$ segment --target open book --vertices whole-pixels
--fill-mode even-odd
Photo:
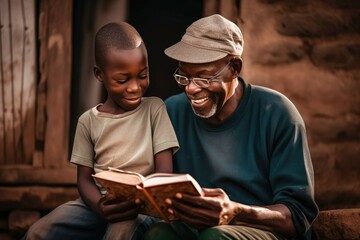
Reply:
[[[142,208],[141,213],[147,215],[158,217],[166,221],[176,220],[176,217],[167,211],[168,206],[165,202],[166,197],[167,198],[175,197],[175,193],[183,193],[200,196],[202,193],[202,189],[195,179],[190,174],[160,173],[155,173],[145,177],[138,173],[111,168],[109,170],[100,172],[93,175],[97,182],[103,186],[107,191],[110,199],[135,199],[136,197],[141,199],[145,206]]]

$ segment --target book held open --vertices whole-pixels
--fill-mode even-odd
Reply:
[[[107,191],[110,199],[131,199],[140,198],[145,206],[141,211],[142,214],[153,216],[161,218],[166,221],[171,221],[176,220],[176,217],[168,212],[165,200],[167,198],[175,197],[175,193],[183,193],[200,196],[202,194],[202,190],[200,186],[192,176],[188,174],[164,173],[157,173],[151,174],[145,177],[138,173],[111,168],[109,170],[100,172],[93,175],[97,182],[103,186]]]

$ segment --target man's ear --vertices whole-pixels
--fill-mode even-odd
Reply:
[[[232,67],[236,76],[239,76],[242,69],[242,59],[238,57],[236,57],[232,59],[231,64]]]
[[[103,73],[100,67],[96,65],[94,65],[93,68],[93,72],[98,81],[102,82],[103,80]]]

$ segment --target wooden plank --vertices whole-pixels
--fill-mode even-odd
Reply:
[[[203,15],[205,16],[209,16],[213,14],[219,13],[219,0],[205,0],[207,1],[203,1]]]
[[[47,185],[45,184],[60,185],[76,185],[76,166],[68,164],[70,165],[60,168],[52,169],[36,168],[31,166],[25,165],[16,165],[0,166],[0,182],[4,185],[26,184]]]
[[[6,140],[5,123],[4,111],[5,107],[5,89],[4,78],[3,57],[3,52],[2,47],[3,43],[3,36],[5,36],[4,30],[5,18],[5,8],[6,10],[5,0],[0,0],[0,25],[2,26],[0,29],[0,164],[4,164],[5,162],[6,150],[5,138]]]
[[[47,27],[46,32],[47,34],[46,41],[40,44],[46,44],[46,87],[46,107],[47,117],[44,148],[44,166],[47,168],[60,167],[68,162],[69,151],[68,147],[69,141],[70,103],[71,67],[71,61],[72,51],[71,47],[72,33],[72,0],[45,0],[40,2],[40,14],[47,11]]]
[[[2,97],[1,95],[2,103],[1,115],[2,117],[1,121],[2,123],[2,149],[4,152],[2,160],[2,164],[8,163],[8,161],[16,158],[15,152],[14,119],[14,98],[13,94],[14,88],[12,78],[12,66],[11,43],[11,32],[10,11],[9,1],[1,0],[0,4],[0,12],[2,28],[1,29],[1,73]]]
[[[39,66],[40,80],[37,87],[36,118],[35,140],[36,142],[35,149],[33,157],[33,167],[42,167],[44,164],[44,147],[45,139],[46,117],[46,87],[48,74],[47,73],[47,60],[47,41],[48,19],[49,14],[47,10],[46,12],[48,1],[41,1],[41,8],[43,9],[39,14],[39,49],[40,47],[39,55]]]
[[[23,13],[24,31],[25,31],[23,39],[23,55],[22,84],[22,96],[20,109],[21,113],[21,146],[23,150],[23,154],[21,159],[21,163],[26,164],[31,164],[35,145],[35,113],[37,74],[36,34],[36,4],[35,0],[22,1],[24,10]]]
[[[10,62],[11,60],[9,71],[11,71],[10,75],[11,79],[11,97],[13,129],[7,129],[13,133],[13,138],[14,159],[7,159],[7,164],[15,163],[19,163],[20,159],[21,159],[23,154],[22,149],[19,145],[20,142],[22,120],[21,118],[22,110],[21,112],[22,98],[22,74],[23,62],[22,55],[24,30],[24,24],[18,16],[22,16],[21,7],[21,2],[18,0],[13,1],[9,1],[10,6],[9,17],[11,26],[9,39],[10,41]]]
[[[35,51],[36,47],[35,42],[35,34],[34,30],[35,26],[35,4],[34,0],[24,1],[16,0],[11,2],[11,13],[12,35],[11,53],[12,57],[12,74],[14,85],[14,129],[16,158],[10,163],[31,163],[32,153],[34,147],[34,120],[35,98],[36,70],[36,58]],[[25,146],[27,148],[26,155],[24,150]]]
[[[239,16],[237,16],[241,13],[239,13],[240,9],[236,6],[236,0],[220,0],[220,2],[219,13],[223,16],[231,21],[236,22]]]
[[[76,187],[57,187],[35,186],[26,187],[22,186],[14,187],[5,187],[1,186],[0,189],[1,194],[0,197],[0,211],[6,211],[19,209],[26,210],[51,210],[63,203],[68,202],[66,201],[74,200],[79,197],[78,192]]]
[[[24,163],[30,163],[34,146],[34,110],[36,74],[36,56],[35,27],[35,4],[34,0],[24,1],[18,0],[8,1],[0,0],[1,29],[1,84],[1,110],[0,131],[1,145],[0,149],[1,157],[1,163],[5,164]]]

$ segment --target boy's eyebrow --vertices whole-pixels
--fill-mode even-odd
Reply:
[[[117,71],[113,74],[118,75],[127,75],[130,73],[125,71],[126,70],[119,71],[121,70]],[[140,73],[146,70],[147,71],[148,70],[148,66],[143,67],[145,68],[140,69],[139,73]]]
[[[145,68],[139,69],[141,70],[138,72],[142,72],[146,70],[147,71],[148,70],[148,66],[143,67]]]

